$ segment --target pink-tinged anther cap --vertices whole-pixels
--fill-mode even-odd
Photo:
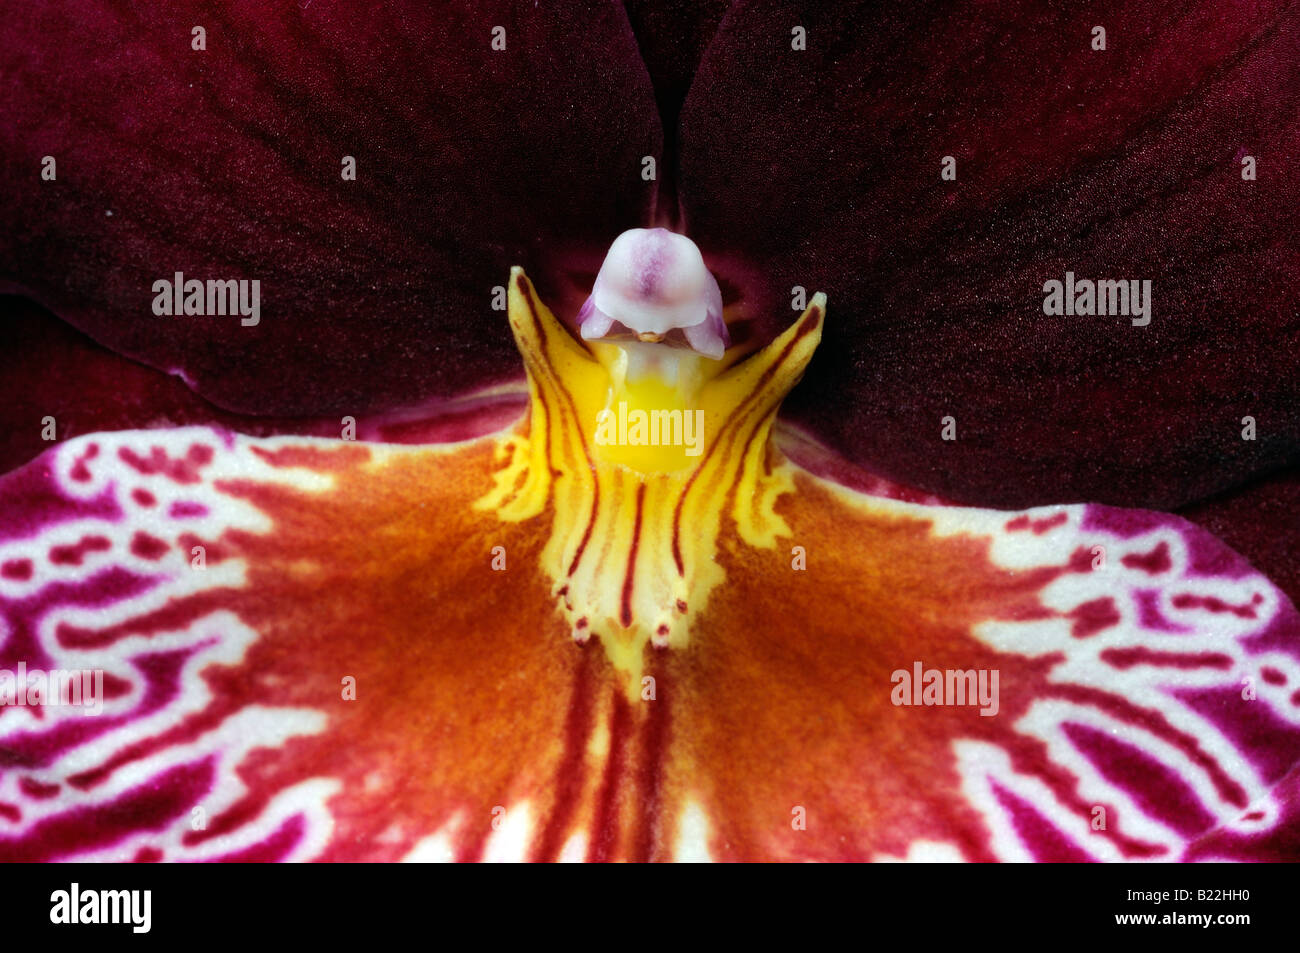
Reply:
[[[687,347],[715,360],[720,359],[731,342],[722,315],[722,300],[718,283],[706,267],[698,247],[688,238],[661,228],[627,230],[614,241],[595,280],[592,294],[579,312],[580,333],[584,339],[629,337]]]

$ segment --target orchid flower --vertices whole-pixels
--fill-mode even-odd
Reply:
[[[947,3],[385,4],[57,0],[8,10],[0,27],[3,328],[3,449],[0,526],[0,858],[11,860],[916,860],[1300,859],[1300,620],[1294,463],[1300,446],[1300,253],[1296,233],[1300,10],[1284,2]],[[1149,319],[1047,312],[1044,288],[1066,279],[1150,281]]]

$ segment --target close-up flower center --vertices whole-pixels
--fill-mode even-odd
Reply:
[[[1300,6],[1292,2],[746,0],[385,3],[44,0],[9,5],[0,25],[0,568],[0,861],[1105,861],[1300,860],[1300,240],[1294,146],[1300,139]]]
[[[691,240],[659,229],[626,232],[614,242],[579,317],[577,338],[541,302],[521,268],[511,273],[509,322],[527,370],[530,404],[525,427],[502,441],[494,490],[475,504],[510,522],[529,519],[551,511],[551,535],[541,558],[558,608],[578,643],[597,637],[634,698],[640,691],[646,650],[687,646],[692,624],[726,574],[714,561],[722,521],[732,521],[747,545],[769,549],[790,530],[774,509],[779,497],[793,488],[790,474],[774,461],[770,430],[781,401],[800,378],[820,339],[826,299],[816,294],[806,311],[775,341],[733,364],[726,357],[727,336],[717,284]]]

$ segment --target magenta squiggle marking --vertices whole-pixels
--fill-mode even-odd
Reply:
[[[110,847],[137,835],[142,831],[160,831],[186,814],[212,789],[215,779],[215,763],[211,757],[196,763],[176,766],[159,777],[142,784],[107,803],[77,808],[41,820],[22,836],[14,838],[0,837],[0,862],[34,862],[56,860],[87,849]]]
[[[1149,756],[1141,749],[1080,723],[1070,722],[1062,726],[1066,735],[1098,768],[1111,783],[1128,793],[1142,809],[1188,838],[1208,830],[1215,822],[1214,816],[1205,809],[1199,798],[1179,774]]]
[[[0,526],[0,543],[30,539],[60,524],[80,519],[96,519],[118,523],[123,517],[123,512],[117,502],[115,487],[109,486],[91,500],[77,499],[66,494],[59,485],[47,456],[43,456],[4,477],[6,485],[4,519]]]

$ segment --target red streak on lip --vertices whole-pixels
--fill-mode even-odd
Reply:
[[[1172,566],[1167,543],[1162,541],[1148,554],[1131,554],[1124,557],[1121,562],[1127,567],[1140,569],[1152,575],[1169,570]]]
[[[1084,638],[1117,624],[1122,620],[1111,597],[1103,597],[1081,604],[1067,614],[1073,620],[1071,633],[1074,638]]]
[[[557,779],[553,809],[531,855],[533,862],[553,860],[563,847],[562,840],[566,832],[582,791],[584,758],[595,720],[592,668],[592,654],[583,647],[574,647],[582,656],[575,673],[573,690],[564,729],[565,750],[556,775]]]
[[[623,694],[615,690],[613,701],[613,716],[610,732],[609,750],[597,802],[595,821],[593,827],[594,833],[586,859],[591,862],[606,862],[616,852],[618,831],[617,814],[617,797],[620,779],[622,775],[632,715],[629,704]]]
[[[1126,649],[1107,649],[1101,653],[1101,660],[1122,670],[1141,664],[1155,665],[1185,670],[1207,667],[1224,670],[1229,669],[1233,663],[1230,657],[1217,653],[1185,653],[1163,652],[1140,646]]]
[[[634,585],[634,574],[639,545],[639,539],[642,523],[645,488],[645,484],[641,483],[638,487],[636,510],[632,541],[622,592],[621,621],[624,626],[630,626],[632,621],[632,613],[631,602]]]
[[[645,862],[654,859],[654,848],[660,837],[661,816],[663,811],[663,796],[662,787],[665,756],[669,737],[670,715],[669,706],[673,691],[661,666],[655,673],[656,699],[647,702],[649,711],[643,730],[643,746],[639,763],[636,770],[636,780],[643,809],[639,816],[640,824],[629,858],[635,862]]]
[[[1022,515],[1011,520],[1006,525],[1006,530],[1013,531],[1030,530],[1037,535],[1041,535],[1047,531],[1066,522],[1068,517],[1064,512],[1036,520],[1032,520],[1027,514]]]
[[[0,574],[9,579],[20,580],[30,579],[33,574],[33,565],[30,559],[18,559],[7,561],[0,566]]]
[[[52,547],[49,553],[50,561],[57,565],[70,565],[79,566],[86,553],[96,551],[108,551],[111,547],[111,543],[107,538],[99,536],[86,536],[78,544]]]

